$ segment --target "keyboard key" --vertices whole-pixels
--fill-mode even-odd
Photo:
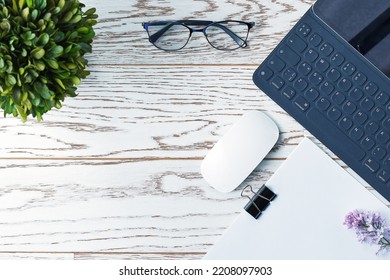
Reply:
[[[365,157],[366,153],[357,145],[349,140],[351,139],[345,135],[330,121],[322,115],[319,111],[315,109],[310,109],[307,114],[307,120],[311,123],[312,131],[317,136],[319,140],[328,138],[330,133],[334,139],[338,139],[338,143],[348,143],[347,145],[343,145],[343,152],[349,156],[353,160],[360,161]]]
[[[316,64],[317,69],[323,72],[324,72],[329,68],[330,64],[324,59],[319,59]]]
[[[384,162],[384,167],[388,170],[390,170],[390,157],[388,157]]]
[[[371,115],[373,119],[373,120],[378,121],[378,122],[382,120],[386,115],[385,111],[383,109],[379,107],[375,108],[372,112]]]
[[[359,101],[364,95],[363,91],[360,89],[356,88],[354,89],[349,93],[349,97],[354,101]]]
[[[338,86],[342,91],[348,91],[352,86],[352,82],[345,78],[343,78],[339,81]]]
[[[340,66],[344,61],[345,60],[344,56],[339,53],[336,53],[332,56],[331,61],[331,62],[335,64],[336,66]]]
[[[375,100],[377,103],[384,106],[389,100],[389,95],[384,92],[380,92],[376,97]]]
[[[269,68],[265,66],[264,68],[263,66],[259,73],[260,77],[264,79],[265,80],[269,80],[273,75],[273,71]]]
[[[304,98],[300,96],[295,100],[294,104],[300,109],[300,110],[305,111],[310,107],[310,105],[308,101]]]
[[[317,59],[319,55],[315,50],[311,49],[309,49],[305,54],[306,60],[307,58],[310,62],[314,62]]]
[[[279,57],[275,56],[269,60],[268,64],[270,67],[272,69],[277,72],[281,72],[284,69],[285,65],[285,64]]]
[[[342,68],[343,71],[349,76],[354,75],[352,74],[356,71],[356,67],[351,63],[346,63]]]
[[[332,100],[335,102],[339,105],[341,105],[346,99],[345,95],[344,94],[340,92],[336,92],[334,95],[333,93]]]
[[[310,37],[309,41],[312,45],[317,47],[318,46],[319,46],[322,41],[322,37],[316,33],[315,33]]]
[[[333,92],[334,88],[334,86],[329,82],[327,81],[323,83],[320,87],[320,91],[325,94],[328,95],[329,95]]]
[[[387,130],[388,131],[390,131],[390,117],[386,118],[383,122],[383,128]]]
[[[310,101],[315,101],[318,97],[320,95],[318,91],[316,89],[312,88],[309,89],[309,90],[305,92],[305,97]],[[390,122],[389,123],[390,125]]]
[[[306,76],[311,72],[312,68],[310,64],[305,62],[304,62],[300,64],[298,68],[298,72],[303,75]]]
[[[381,144],[386,144],[390,139],[390,135],[386,132],[382,130],[382,131],[379,132],[376,137],[378,143]]]
[[[380,126],[376,123],[372,121],[369,121],[366,125],[365,127],[367,132],[373,135],[374,134],[378,131],[379,127]]]
[[[366,111],[368,112],[369,111],[373,108],[375,103],[369,98],[368,97],[364,98],[361,102],[361,108]]]
[[[350,101],[349,101],[344,104],[343,109],[346,114],[352,115],[355,111],[357,108],[355,104]]]
[[[366,82],[367,78],[365,75],[359,72],[358,73],[357,72],[353,78],[353,81],[359,85],[361,86],[362,85]]]
[[[298,27],[297,32],[297,33],[304,37],[308,36],[310,34],[311,30],[310,26],[304,23],[303,23]]]
[[[285,70],[283,74],[283,78],[286,80],[290,81],[291,82],[297,77],[297,73],[291,68],[290,68],[286,70]]]
[[[286,97],[288,99],[292,99],[295,95],[296,93],[294,89],[290,87],[286,87],[282,92],[282,95]]]
[[[340,127],[341,128],[346,131],[347,131],[352,127],[353,123],[349,118],[345,117],[343,117],[340,121],[339,123]]]
[[[368,168],[372,173],[376,173],[379,169],[380,167],[379,163],[374,160],[375,159],[370,158],[368,159],[364,162],[364,166]]]
[[[324,79],[322,75],[321,76],[318,72],[314,72],[309,78],[309,81],[315,85],[319,85],[323,80]]]
[[[291,48],[295,50],[299,53],[306,49],[307,45],[301,38],[294,34],[295,35],[289,36],[291,37],[287,40],[288,44]]]
[[[301,78],[299,78],[295,81],[294,86],[298,91],[302,91],[306,89],[308,85],[308,83],[305,79]]]
[[[283,79],[278,76],[277,76],[271,81],[271,85],[275,87],[278,91],[279,90],[283,87],[285,83]]]
[[[325,43],[320,47],[320,51],[326,56],[329,56],[333,51],[334,50],[332,45],[328,44],[330,43]]]
[[[297,55],[292,49],[285,45],[284,45],[279,49],[278,53],[279,55],[284,61],[293,66],[297,65],[300,60],[300,56]]]
[[[373,148],[372,155],[373,155],[375,159],[379,160],[379,161],[383,159],[386,154],[386,150],[384,148],[377,146],[374,150]]]
[[[332,82],[336,82],[341,76],[340,72],[337,70],[333,68],[329,71],[328,70],[327,76]]]
[[[362,128],[356,127],[351,130],[350,135],[353,140],[358,141],[364,136],[364,130]]]
[[[390,179],[390,172],[389,172],[385,170],[381,170],[378,174],[377,176],[383,183],[387,183]]]
[[[325,98],[320,98],[316,103],[317,108],[323,111],[326,111],[330,106],[330,101]]]
[[[371,82],[369,82],[369,84],[368,82],[364,88],[364,91],[369,94],[372,95],[373,95],[378,91],[378,87],[375,83]]]
[[[360,111],[358,111],[354,116],[354,121],[361,125],[362,125],[367,121],[368,117],[366,114]]]
[[[364,137],[364,138],[361,143],[362,147],[366,150],[368,150],[372,149],[375,145],[376,144],[372,137],[368,136]]]
[[[342,114],[341,111],[334,107],[332,108],[328,111],[328,116],[331,120],[336,121],[340,118]]]

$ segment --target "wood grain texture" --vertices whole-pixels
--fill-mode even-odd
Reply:
[[[241,210],[247,199],[240,197],[240,190],[227,194],[222,194],[209,187],[199,173],[200,161],[149,161],[143,162],[119,161],[73,161],[17,161],[0,162],[2,176],[9,179],[0,183],[0,252],[20,251],[25,252],[195,252],[206,252]],[[283,161],[264,161],[244,184],[250,183],[255,187],[259,187]]]
[[[5,260],[58,260],[74,260],[75,258],[73,253],[32,253],[28,252],[24,253],[18,252],[11,252],[7,253],[0,253],[0,261]]]
[[[300,125],[274,103],[252,83],[252,74],[256,68],[314,1],[310,0],[198,0],[194,1],[164,0],[128,0],[102,1],[82,0],[89,7],[97,7],[99,20],[93,54],[88,55],[92,75],[81,83],[77,98],[66,100],[62,109],[48,113],[40,124],[30,120],[24,125],[19,120],[8,118],[1,121],[0,171],[3,179],[0,183],[0,259],[200,259],[231,223],[246,203],[246,199],[240,197],[240,190],[247,183],[259,188],[269,178],[307,133]],[[249,110],[262,110],[275,120],[281,131],[279,142],[267,158],[235,192],[222,194],[210,188],[199,173],[200,161],[214,144],[244,112]],[[250,47],[232,52],[221,52],[210,47],[202,36],[196,34],[186,49],[174,53],[159,51],[150,44],[140,23],[152,20],[185,18],[210,19],[238,19],[256,22],[256,27],[250,32]],[[320,146],[336,160],[334,156],[317,141]]]
[[[313,0],[266,0],[262,1],[250,0],[206,0],[188,1],[168,0],[164,1],[142,0],[130,0],[98,1],[86,0],[85,3],[89,6],[98,6],[99,22],[97,28],[97,37],[94,44],[94,54],[90,56],[90,63],[95,64],[127,65],[132,64],[159,64],[163,63],[172,64],[259,64],[309,7]],[[256,26],[251,32],[249,41],[250,47],[233,52],[223,52],[213,49],[207,42],[202,34],[195,34],[187,47],[180,52],[166,52],[158,50],[149,43],[146,33],[140,23],[155,20],[168,20],[184,19],[203,19],[214,20],[235,19],[255,22]]]
[[[213,145],[244,112],[250,110],[262,110],[267,112],[277,123],[282,133],[276,151],[270,157],[285,157],[302,138],[304,129],[265,95],[252,83],[252,75],[256,68],[243,66],[225,67],[215,66],[211,67],[197,66],[195,72],[193,66],[165,66],[131,67],[95,66],[91,75],[79,88],[80,95],[76,98],[67,100],[61,110],[49,112],[41,123],[30,121],[26,124],[21,124],[19,120],[7,118],[3,121],[2,130],[4,135],[0,149],[0,157],[79,157],[148,158],[202,158]]]
[[[194,252],[182,253],[168,253],[164,252],[158,253],[151,253],[129,252],[124,253],[74,253],[74,260],[147,260],[184,260],[182,259],[189,260],[198,260],[204,257],[205,253]]]

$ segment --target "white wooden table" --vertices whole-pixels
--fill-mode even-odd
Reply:
[[[308,8],[314,0],[236,0],[165,0],[118,0],[112,1],[82,0],[89,7],[97,7],[99,20],[93,54],[89,54],[91,76],[82,82],[78,90],[79,96],[73,99],[68,98],[61,110],[48,113],[40,124],[31,120],[24,124],[18,119],[7,118],[1,120],[0,175],[0,258],[101,259],[170,259],[177,258],[192,259],[201,258],[236,217],[247,201],[240,196],[240,189],[228,194],[222,194],[209,187],[200,174],[201,160],[212,146],[245,111],[256,109],[264,111],[277,122],[282,134],[276,147],[245,183],[258,187],[268,179],[304,136],[304,129],[257,88],[252,81],[252,74],[256,68]],[[151,20],[184,18],[217,20],[228,19],[255,21],[256,25],[250,34],[250,47],[232,52],[218,51],[209,46],[202,34],[196,33],[187,47],[179,52],[164,52],[152,47],[140,23]]]

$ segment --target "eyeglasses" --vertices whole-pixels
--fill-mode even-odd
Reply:
[[[181,20],[177,21],[156,21],[141,24],[147,32],[149,37],[149,41],[156,47],[162,50],[171,51],[180,50],[186,46],[194,32],[202,32],[211,46],[219,50],[232,50],[246,47],[249,30],[256,24],[253,22],[245,22],[232,20],[213,22],[214,21],[192,20]],[[206,26],[200,29],[192,28],[189,26]]]

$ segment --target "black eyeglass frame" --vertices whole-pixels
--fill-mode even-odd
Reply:
[[[206,39],[211,46],[216,49],[225,51],[229,51],[247,47],[247,40],[249,35],[250,29],[255,26],[255,22],[248,22],[233,20],[216,21],[196,20],[180,20],[176,21],[154,21],[150,22],[142,23],[143,28],[147,31],[149,38],[149,42],[159,49],[166,51],[177,51],[183,49],[189,42],[191,37],[194,32],[201,32],[205,35]],[[181,47],[177,49],[170,50],[164,49],[155,44],[155,43],[164,33],[170,29],[174,25],[181,25],[185,27],[189,30],[189,35],[185,44]],[[216,26],[220,28],[226,32],[237,44],[237,48],[232,49],[222,48],[217,47],[212,44],[209,39],[206,30],[211,26]],[[223,25],[230,22],[239,23],[247,26],[248,30],[245,38],[242,38],[235,33],[227,27]],[[165,27],[155,33],[151,35],[149,32],[149,26],[155,26],[157,25],[165,25]],[[205,27],[200,29],[196,29],[189,27],[192,25],[205,25]]]

